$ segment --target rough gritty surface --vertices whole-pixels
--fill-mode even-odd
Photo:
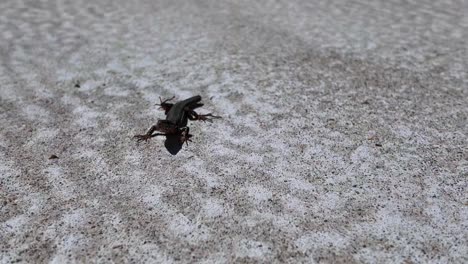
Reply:
[[[7,0],[0,4],[0,262],[87,262],[189,262],[212,263],[238,262],[409,263],[463,263],[468,261],[468,202],[467,191],[468,163],[468,80],[468,1],[361,1],[222,1],[161,1]],[[182,99],[200,93],[205,103],[202,113],[212,112],[225,118],[212,123],[191,123],[194,142],[174,156],[166,151],[162,137],[137,146],[132,138],[164,116],[154,105],[160,96]]]

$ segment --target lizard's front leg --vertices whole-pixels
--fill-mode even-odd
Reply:
[[[157,130],[157,127],[158,126],[154,125],[150,127],[150,129],[145,133],[147,134],[140,135],[136,135],[133,137],[137,139],[137,142],[146,141],[153,137],[158,136],[165,136],[165,134],[159,133],[153,134],[153,132]]]
[[[192,110],[188,110],[188,116],[189,120],[193,120],[191,121],[197,120],[204,121],[202,122],[208,121],[212,122],[212,119],[221,118],[223,117],[219,116],[216,116],[210,113],[208,114],[201,115]]]
[[[172,107],[173,105],[172,103],[168,103],[168,101],[170,101],[174,99],[175,97],[174,95],[173,97],[168,99],[162,100],[160,96],[159,98],[160,100],[160,104],[155,104],[158,105],[159,105],[161,109],[163,109],[165,112],[166,115]]]

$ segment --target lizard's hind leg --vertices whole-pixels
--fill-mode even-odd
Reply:
[[[191,141],[189,142],[193,141],[191,139],[192,135],[190,134],[189,133],[189,127],[183,127],[185,128],[181,128],[181,135],[180,140],[183,145],[184,141],[188,147],[188,142]]]
[[[157,126],[155,125],[154,125],[150,127],[150,129],[145,133],[147,134],[139,135],[135,135],[134,138],[137,139],[137,142],[146,141],[153,137],[160,136],[166,136],[166,134],[160,133],[153,134],[153,132],[157,130]]]

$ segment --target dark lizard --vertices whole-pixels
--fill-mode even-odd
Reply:
[[[158,120],[157,124],[150,127],[146,134],[133,136],[139,141],[146,141],[156,136],[179,135],[181,143],[188,142],[192,136],[189,132],[189,127],[187,126],[188,120],[198,120],[205,121],[210,120],[213,118],[222,118],[211,114],[200,115],[193,110],[202,106],[201,100],[201,96],[197,95],[176,103],[174,104],[167,102],[175,98],[173,97],[163,101],[160,97],[160,102],[159,106],[165,111],[166,119],[162,120]],[[156,131],[164,132],[162,133],[153,133]]]

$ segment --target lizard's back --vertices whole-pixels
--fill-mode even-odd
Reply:
[[[170,121],[170,122],[175,124],[180,127],[186,126],[187,124],[187,120],[188,118],[185,109],[188,106],[194,105],[199,102],[201,101],[201,96],[197,95],[184,100],[178,102],[174,104],[168,112],[166,118],[166,120]]]

